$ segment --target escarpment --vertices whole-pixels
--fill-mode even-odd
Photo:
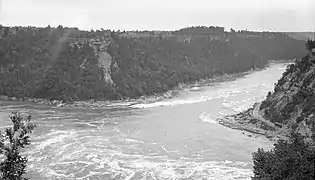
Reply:
[[[292,132],[302,134],[308,141],[314,139],[315,125],[315,57],[308,55],[287,66],[286,70],[276,84],[273,91],[268,93],[266,99],[259,103],[254,104],[254,106],[246,111],[235,115],[230,115],[218,120],[220,124],[236,129],[248,131],[252,133],[264,135],[271,139],[278,138],[285,138]]]
[[[303,135],[310,137],[314,134],[315,122],[315,57],[313,57],[308,55],[297,61],[293,64],[289,65],[281,78],[275,86],[274,91],[269,93],[266,99],[262,102],[259,110],[262,114],[264,118],[274,123],[283,128],[291,129]]]

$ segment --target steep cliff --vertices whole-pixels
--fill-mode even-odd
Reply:
[[[269,92],[265,100],[260,103],[256,103],[253,108],[251,108],[244,112],[235,115],[231,115],[219,120],[219,123],[234,129],[245,130],[257,134],[265,135],[270,138],[284,138],[293,131],[298,133],[309,139],[314,138],[315,126],[315,56],[308,55],[299,60],[296,61],[292,64],[288,65],[286,70],[275,85],[274,91]]]
[[[315,116],[315,56],[308,55],[288,66],[281,78],[276,84],[273,92],[269,92],[266,99],[261,103],[255,106],[254,109],[246,112],[252,112],[252,117],[259,117],[260,122],[265,121],[276,126],[273,130],[278,135],[283,134],[282,138],[278,139],[271,150],[258,149],[258,151],[253,153],[254,173],[253,180],[264,179],[314,179],[315,173]]]
[[[314,132],[315,124],[315,57],[306,56],[299,60],[293,64],[289,65],[281,78],[277,83],[275,87],[273,92],[268,93],[267,98],[261,104],[259,111],[261,113],[262,117],[266,119],[280,127],[293,130],[298,132],[303,135],[310,137]]]

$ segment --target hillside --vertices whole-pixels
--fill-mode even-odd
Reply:
[[[307,55],[293,64],[289,65],[279,80],[276,84],[273,92],[269,92],[266,99],[262,102],[256,105],[253,110],[248,110],[250,116],[260,122],[264,122],[270,126],[261,126],[260,128],[269,131],[265,134],[281,136],[274,144],[274,147],[269,150],[259,149],[253,153],[254,173],[253,179],[314,179],[315,171],[314,167],[315,159],[315,83],[315,56]],[[307,49],[312,49],[315,45],[313,41],[307,43]]]
[[[300,60],[295,63],[288,66],[286,71],[276,85],[273,93],[269,93],[265,101],[262,102],[259,111],[263,117],[271,122],[279,125],[283,128],[291,129],[298,132],[303,135],[310,137],[315,131],[315,71],[315,57],[305,56]]]
[[[54,28],[48,27],[44,28],[28,27],[8,27],[0,26],[0,95],[14,99],[42,98],[52,100],[76,101],[81,100],[110,100],[135,98],[146,95],[152,95],[165,92],[176,87],[181,83],[191,83],[203,79],[226,74],[239,73],[253,69],[265,67],[270,59],[292,59],[300,57],[307,51],[303,49],[304,41],[295,40],[282,33],[239,31],[226,32],[223,27],[190,27],[175,31],[144,31],[116,32],[107,30],[83,31],[73,28],[65,28],[61,26]]]
[[[221,119],[219,123],[230,127],[264,135],[268,137],[284,137],[292,131],[309,138],[314,135],[315,129],[314,130],[315,124],[315,57],[313,56],[307,55],[294,63],[287,66],[286,70],[276,84],[273,92],[269,92],[266,98],[263,102],[254,105],[254,107],[244,112],[235,115],[229,116],[225,119]]]

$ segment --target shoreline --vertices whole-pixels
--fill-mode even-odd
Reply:
[[[260,71],[268,67],[269,64],[266,64],[264,67],[260,68],[255,68],[250,69],[247,71],[238,73],[230,74],[225,74],[218,76],[213,76],[212,78],[204,79],[200,79],[199,81],[195,81],[187,84],[181,83],[177,86],[165,92],[152,95],[148,96],[141,96],[137,98],[131,99],[127,98],[118,100],[107,100],[109,101],[104,100],[104,101],[92,99],[88,100],[84,100],[72,101],[73,102],[62,100],[50,100],[42,98],[20,97],[11,97],[3,95],[0,95],[0,100],[5,101],[17,101],[33,103],[41,104],[46,105],[50,105],[59,107],[72,106],[80,106],[90,104],[88,105],[99,104],[103,104],[100,106],[104,106],[105,103],[111,103],[109,102],[115,103],[123,101],[126,102],[130,102],[153,98],[159,96],[157,97],[168,98],[166,97],[165,97],[167,93],[171,92],[172,93],[181,89],[182,89],[195,85],[196,83],[205,84],[212,83],[210,82],[221,81],[225,79],[223,78],[230,78],[236,76],[245,75],[253,72]]]
[[[249,133],[248,137],[252,137],[252,135],[257,135],[264,136],[268,139],[272,141],[275,141],[279,139],[283,139],[286,137],[284,132],[282,132],[283,128],[276,127],[274,124],[266,120],[264,121],[261,119],[254,116],[254,112],[256,108],[259,108],[260,104],[261,103],[255,103],[252,108],[240,113],[226,116],[223,118],[218,118],[217,120],[220,125],[233,129],[242,131],[244,135],[244,131]]]
[[[3,95],[0,95],[0,101],[17,101],[47,105],[59,107],[84,107],[101,108],[108,107],[108,104],[115,103],[129,103],[133,104],[147,102],[146,100],[152,101],[159,101],[165,99],[171,98],[176,92],[184,89],[193,87],[197,84],[202,85],[206,85],[218,81],[223,81],[226,79],[235,77],[249,74],[254,72],[261,71],[269,67],[272,63],[271,61],[278,61],[274,60],[269,60],[267,64],[263,67],[259,68],[252,68],[246,71],[238,73],[226,74],[215,76],[215,75],[210,78],[205,79],[201,79],[198,81],[191,82],[186,84],[180,83],[175,87],[165,92],[155,94],[147,96],[140,96],[136,98],[130,99],[132,98],[124,98],[116,100],[97,100],[93,99],[87,100],[69,101],[61,100],[50,100],[42,98],[20,97],[11,97]],[[290,62],[290,60],[280,60],[282,64]],[[221,120],[223,124],[230,124],[225,120]],[[230,115],[225,118],[232,118],[237,115]],[[262,134],[261,132],[253,131],[257,134]],[[229,127],[233,129],[233,126]],[[239,126],[237,129],[241,129]],[[250,129],[246,131],[251,131]]]
[[[66,104],[64,100],[50,100],[42,98],[38,98],[22,97],[11,97],[3,95],[0,95],[0,100],[5,101],[17,101],[26,102],[42,104],[51,105]]]

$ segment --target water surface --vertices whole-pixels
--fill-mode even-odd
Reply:
[[[249,179],[253,175],[251,153],[261,147],[270,149],[271,143],[266,138],[258,136],[248,137],[241,132],[224,127],[216,123],[216,118],[239,112],[250,107],[255,103],[264,99],[268,91],[272,90],[275,82],[279,79],[287,64],[271,64],[269,68],[244,75],[226,77],[222,80],[199,84],[181,90],[176,97],[155,101],[142,101],[141,103],[119,102],[109,104],[105,107],[100,108],[94,107],[59,107],[22,102],[0,101],[0,119],[2,128],[11,125],[7,117],[10,111],[26,112],[31,114],[35,123],[39,125],[32,136],[32,144],[25,153],[29,158],[29,176],[33,179],[130,179],[138,180],[145,179]]]

